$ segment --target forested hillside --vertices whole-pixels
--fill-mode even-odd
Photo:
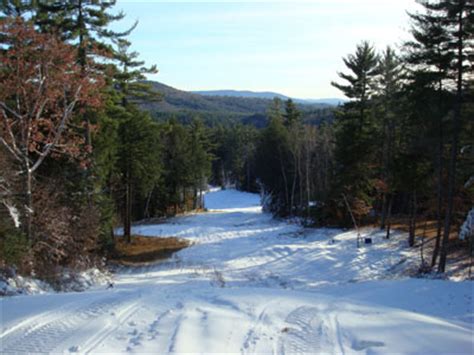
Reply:
[[[267,125],[267,111],[273,97],[270,94],[269,98],[247,97],[238,96],[206,95],[178,90],[158,82],[149,81],[149,83],[154,90],[161,95],[161,100],[153,102],[145,102],[141,104],[141,107],[150,112],[153,118],[160,120],[165,120],[171,117],[176,117],[180,122],[189,123],[191,117],[200,116],[207,125],[215,126],[220,124],[229,125],[240,123],[249,124],[261,128]],[[304,104],[298,104],[298,109],[302,111],[303,119],[306,123],[318,125],[324,122],[330,122],[334,117],[334,106],[326,104],[314,103],[306,103]]]
[[[452,0],[443,2],[423,1],[423,13],[411,14],[411,39],[399,48],[377,48],[363,40],[342,60],[346,68],[332,85],[350,100],[341,106],[305,105],[289,100],[200,95],[181,91],[157,82],[147,81],[147,74],[157,73],[156,66],[147,66],[132,49],[128,37],[137,24],[123,32],[112,31],[112,25],[125,17],[114,9],[115,2],[31,2],[4,1],[0,5],[0,230],[2,241],[0,268],[14,265],[22,273],[50,279],[67,268],[82,269],[101,262],[113,252],[116,241],[115,228],[123,227],[125,239],[130,243],[132,222],[151,218],[166,217],[202,208],[203,193],[210,184],[261,193],[265,209],[278,217],[293,218],[307,226],[361,226],[375,223],[390,238],[393,223],[403,221],[408,229],[408,246],[415,247],[420,233],[416,222],[435,225],[435,235],[420,242],[432,245],[433,252],[423,266],[422,270],[444,272],[450,247],[458,235],[465,241],[455,242],[465,253],[472,252],[473,226],[467,215],[473,207],[474,193],[473,61],[474,55],[474,6],[471,1]]]
[[[257,92],[245,90],[207,90],[205,91],[192,91],[195,93],[206,96],[236,97],[255,98],[269,99],[270,100],[276,98],[283,100],[291,99],[299,104],[308,105],[320,105],[337,106],[347,101],[346,99],[331,98],[311,99],[306,99],[292,98],[285,95],[273,92]]]

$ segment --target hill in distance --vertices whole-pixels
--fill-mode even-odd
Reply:
[[[289,97],[285,95],[273,92],[257,92],[245,90],[209,90],[207,91],[191,91],[194,93],[206,96],[217,96],[240,97],[257,98],[272,99],[276,97],[283,100],[291,99],[297,103],[309,105],[314,104],[323,104],[327,105],[336,106],[343,103],[348,100],[337,98],[306,99],[294,98]]]
[[[240,122],[246,124],[251,124],[257,127],[262,127],[266,125],[267,118],[266,112],[276,94],[280,99],[285,100],[289,97],[280,94],[268,92],[266,93],[256,93],[252,96],[252,92],[248,91],[248,96],[242,96],[239,91],[234,91],[235,95],[217,95],[205,94],[180,90],[156,81],[148,81],[154,90],[161,94],[161,100],[152,102],[148,102],[141,104],[142,108],[149,111],[154,118],[158,120],[166,119],[174,116],[179,120],[183,122],[189,122],[193,117],[198,116],[202,118],[207,124],[212,125],[220,123],[224,124]],[[300,111],[302,111],[303,119],[308,122],[318,122],[322,120],[332,120],[333,112],[333,106],[329,104],[316,102],[314,103],[303,103],[295,101]]]

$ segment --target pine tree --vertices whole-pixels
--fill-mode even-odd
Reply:
[[[371,207],[374,187],[373,182],[374,172],[373,162],[375,158],[373,146],[376,135],[373,111],[370,104],[375,88],[375,82],[378,72],[378,58],[373,47],[367,42],[363,42],[357,46],[355,54],[351,54],[343,60],[350,71],[350,74],[338,73],[341,78],[345,80],[347,84],[332,83],[332,85],[339,89],[349,98],[354,99],[344,104],[341,110],[337,113],[336,130],[336,168],[333,189],[333,199],[340,199],[342,194],[347,195],[354,211],[360,216],[367,214]]]
[[[364,124],[368,104],[374,89],[374,82],[375,78],[378,73],[378,57],[373,47],[369,42],[363,41],[356,48],[355,54],[349,54],[347,58],[343,58],[344,63],[351,72],[350,74],[338,73],[341,78],[348,82],[346,85],[333,82],[331,84],[343,92],[346,97],[355,100],[349,105],[358,110],[358,128],[360,132]]]
[[[185,208],[186,198],[186,189],[192,186],[193,181],[192,177],[193,169],[191,165],[191,160],[190,137],[186,128],[175,119],[171,118],[164,126],[162,131],[163,157],[163,172],[164,184],[166,192],[166,205],[172,207],[176,215],[180,210]]]
[[[144,67],[144,62],[137,60],[139,54],[136,52],[129,52],[130,42],[122,38],[116,38],[117,49],[114,55],[117,65],[112,66],[112,82],[117,95],[112,95],[119,100],[115,103],[122,107],[133,118],[120,121],[119,131],[123,134],[119,135],[120,147],[124,146],[123,139],[127,139],[127,136],[123,133],[132,128],[136,123],[133,117],[140,117],[144,114],[137,109],[136,104],[146,99],[151,100],[160,97],[157,93],[153,92],[150,85],[142,82],[145,78],[145,74],[158,72],[155,65],[148,68]],[[131,174],[135,175],[130,167],[137,161],[141,161],[147,156],[134,156],[136,150],[131,149],[127,154],[122,154],[122,159],[128,160],[121,163],[127,168],[123,172],[123,182],[125,190],[123,215],[124,223],[124,234],[127,240],[130,241],[130,235],[132,215],[134,180]],[[141,191],[151,196],[153,187],[141,184]],[[159,170],[159,164],[155,167]],[[155,151],[155,155],[160,154]]]
[[[396,148],[395,144],[398,140],[400,119],[401,87],[404,74],[401,62],[391,47],[387,47],[380,59],[378,72],[379,72],[376,83],[377,90],[376,91],[375,103],[378,107],[379,125],[378,129],[379,133],[381,150],[381,159],[380,187],[382,195],[382,206],[381,229],[385,229],[387,218],[390,218],[394,191],[393,172],[393,158],[396,153]],[[387,236],[389,236],[390,228],[387,228]]]
[[[289,142],[289,149],[292,157],[291,164],[287,164],[288,175],[292,176],[291,181],[290,204],[289,209],[291,214],[302,205],[303,190],[302,177],[302,154],[303,148],[302,144],[303,130],[303,126],[300,119],[301,113],[296,107],[291,99],[290,99],[285,102],[285,112],[283,115],[288,132]],[[296,200],[297,196],[300,199],[298,204]]]
[[[126,190],[122,191],[123,201],[123,210],[124,236],[129,243],[131,240],[131,224],[133,213],[132,209],[134,197],[139,194],[143,196],[149,193],[160,177],[161,171],[160,147],[158,127],[151,119],[148,115],[132,107],[128,107],[124,118],[121,122],[118,130],[119,138],[119,146],[117,163],[119,167],[122,182],[121,186]]]
[[[285,101],[285,113],[283,114],[285,125],[290,126],[295,123],[296,123],[300,120],[301,114],[301,113],[297,108],[292,99],[289,99]]]
[[[445,89],[446,80],[448,79],[449,65],[452,59],[452,54],[447,49],[446,43],[448,36],[446,29],[443,24],[444,17],[430,10],[423,13],[410,14],[412,25],[411,32],[414,40],[405,43],[404,47],[406,51],[405,59],[411,70],[411,81],[423,91],[420,97],[424,97],[424,101],[430,100],[432,103],[425,108],[432,117],[433,122],[431,131],[436,149],[434,153],[436,176],[436,208],[437,230],[436,240],[431,265],[435,266],[438,255],[441,238],[443,201],[444,151],[444,124],[443,120],[446,116],[450,100]],[[427,2],[421,2],[424,4],[429,6]]]
[[[474,58],[474,3],[469,0],[445,0],[431,7],[435,11],[441,11],[445,16],[445,25],[448,29],[449,38],[448,45],[454,59],[451,64],[454,80],[456,86],[455,97],[455,102],[453,111],[451,148],[448,175],[447,200],[447,204],[438,270],[440,272],[444,272],[446,267],[447,251],[452,222],[453,212],[454,198],[456,187],[456,172],[458,156],[458,148],[460,131],[462,126],[462,114],[466,85],[466,79],[467,73],[472,73],[472,61]]]
[[[190,161],[192,177],[193,197],[193,209],[202,208],[202,192],[206,187],[207,182],[211,172],[211,166],[212,156],[210,153],[211,144],[202,120],[194,117],[189,127],[190,145]]]
[[[137,60],[139,54],[136,52],[130,52],[129,50],[131,43],[127,40],[119,38],[116,42],[117,44],[117,49],[114,58],[117,62],[117,66],[114,72],[114,87],[121,95],[121,105],[125,107],[130,103],[139,103],[145,101],[149,102],[161,98],[158,93],[153,91],[151,85],[145,82],[146,74],[154,74],[158,72],[155,64],[150,67],[144,67],[144,61]]]
[[[257,148],[256,167],[257,175],[262,185],[265,194],[270,197],[270,210],[276,214],[281,215],[289,215],[291,206],[291,183],[288,168],[288,163],[292,161],[290,152],[288,131],[285,126],[278,101],[274,101],[273,109],[269,110],[275,114],[270,117],[270,121],[268,127],[263,130]]]
[[[116,5],[116,0],[106,1],[82,0],[76,0],[74,1],[68,1],[38,2],[33,15],[33,19],[42,32],[51,33],[58,35],[66,42],[74,45],[77,50],[77,60],[83,71],[92,66],[96,70],[105,70],[106,66],[99,63],[95,58],[109,58],[113,57],[114,51],[110,42],[127,36],[136,27],[137,22],[129,29],[123,32],[116,32],[109,29],[111,24],[124,18],[125,15],[121,12],[114,14],[111,13],[112,8]],[[87,146],[91,149],[92,145],[92,129],[91,114],[87,112],[82,117],[85,127],[84,134]]]

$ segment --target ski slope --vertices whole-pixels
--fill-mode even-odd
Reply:
[[[134,233],[152,236],[175,236],[190,240],[193,244],[162,263],[134,269],[125,269],[117,271],[114,289],[95,288],[81,293],[55,293],[14,297],[1,299],[0,353],[186,353],[327,353],[370,354],[403,353],[473,353],[473,282],[457,282],[403,277],[403,272],[415,265],[416,259],[405,247],[405,235],[398,233],[389,241],[383,240],[383,235],[373,230],[363,230],[364,235],[373,237],[373,245],[356,249],[355,232],[330,229],[307,229],[274,219],[261,211],[258,195],[226,190],[205,194],[205,203],[210,212],[175,218],[163,224],[134,227]]]

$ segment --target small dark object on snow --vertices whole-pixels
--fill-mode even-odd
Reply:
[[[365,238],[364,240],[365,244],[372,244],[372,238]]]
[[[110,289],[114,287],[114,284],[111,282],[110,282],[107,287],[107,289]]]

